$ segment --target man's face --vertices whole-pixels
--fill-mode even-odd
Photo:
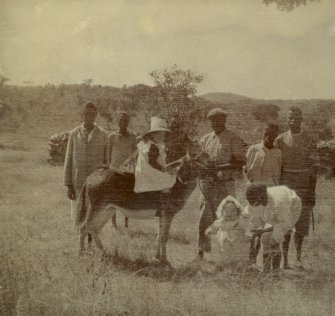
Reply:
[[[128,127],[129,123],[129,119],[127,115],[120,115],[120,117],[118,119],[118,125],[120,130],[126,130]]]
[[[85,126],[93,126],[97,116],[97,112],[95,110],[91,109],[86,109],[82,114],[83,121]]]
[[[289,128],[291,131],[295,133],[299,133],[301,129],[302,120],[301,118],[293,117],[289,117],[288,122]]]
[[[265,147],[270,148],[274,147],[273,146],[274,141],[277,135],[274,133],[265,132],[263,140]]]
[[[216,134],[218,134],[225,130],[226,118],[224,115],[218,115],[214,116],[209,119],[211,124],[211,127]]]

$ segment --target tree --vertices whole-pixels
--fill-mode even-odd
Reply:
[[[278,105],[272,104],[261,104],[256,106],[252,109],[252,113],[255,119],[263,123],[271,121],[276,121],[278,118],[280,109]]]
[[[330,124],[332,119],[335,115],[335,102],[333,101],[322,100],[315,106],[311,112],[307,114],[304,123],[305,127],[308,132],[312,134],[319,140],[325,141],[333,138],[333,136]]]
[[[291,11],[298,7],[302,5],[306,5],[309,2],[318,1],[316,0],[263,0],[266,5],[273,4],[271,3],[276,3],[279,10],[286,11]]]
[[[175,65],[168,69],[158,70],[151,71],[150,75],[154,81],[155,88],[157,92],[157,97],[156,101],[151,108],[151,115],[159,115],[167,120],[169,124],[174,131],[181,134],[186,134],[190,136],[195,136],[201,117],[201,99],[196,97],[197,87],[204,79],[203,75],[194,73],[190,70],[184,70]]]

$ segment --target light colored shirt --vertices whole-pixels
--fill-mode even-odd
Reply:
[[[284,186],[267,187],[268,202],[266,206],[261,205],[259,206],[254,206],[248,205],[245,209],[244,214],[249,217],[251,223],[256,227],[258,226],[258,222],[262,221],[273,226],[273,238],[279,243],[282,241],[285,234],[294,227],[299,218],[302,207],[301,201],[296,192]]]
[[[200,145],[202,150],[209,154],[210,158],[214,160],[218,165],[223,164],[231,163],[233,158],[239,161],[245,161],[245,156],[244,147],[242,141],[236,134],[229,130],[226,129],[218,135],[214,132],[209,133],[204,136],[200,139]]]
[[[151,144],[155,144],[159,150],[159,155],[157,161],[162,167],[166,167],[166,153],[164,144],[158,144],[149,140],[147,141],[140,141],[137,146],[138,150],[138,156],[136,165],[135,170],[135,185],[134,190],[136,193],[154,191],[158,191],[165,190],[171,188],[175,184],[176,180],[176,175],[171,175],[167,172],[163,172],[157,169],[152,167],[149,163],[149,158],[148,156]]]
[[[118,132],[113,132],[108,135],[107,158],[107,164],[111,167],[119,168],[123,162],[127,160],[130,156],[136,149],[137,144],[136,139],[136,134],[128,132],[127,134],[123,135]]]
[[[64,171],[64,184],[68,186],[72,185],[78,193],[80,191],[84,183],[89,175],[106,162],[107,136],[107,131],[97,125],[89,132],[86,131],[82,124],[71,131],[68,142],[65,160]]]
[[[266,148],[263,142],[253,145],[248,149],[246,157],[247,157],[247,162],[246,169],[248,181],[251,183],[262,183],[268,186],[279,185],[280,177],[281,173],[282,155],[281,151],[275,147],[271,149]]]

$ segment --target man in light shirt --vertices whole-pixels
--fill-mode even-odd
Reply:
[[[285,234],[291,230],[297,222],[300,216],[302,208],[302,204],[298,195],[292,190],[285,186],[279,186],[267,187],[262,184],[252,184],[247,187],[246,196],[248,203],[244,213],[248,216],[255,229],[260,229],[264,228],[265,224],[269,224],[273,227],[272,231],[267,231],[262,234],[261,241],[263,248],[263,268],[264,272],[271,272],[271,267],[274,272],[280,268],[281,255],[280,244],[284,239]]]
[[[256,184],[264,184],[270,186],[279,185],[280,181],[281,170],[282,160],[282,153],[278,148],[274,146],[274,142],[279,133],[279,129],[278,125],[272,124],[268,124],[265,129],[264,134],[263,140],[258,144],[253,145],[248,149],[246,157],[247,159],[247,164],[245,170],[247,174],[248,182]]]
[[[198,257],[203,258],[205,253],[209,254],[211,250],[211,243],[210,236],[206,236],[205,232],[209,226],[216,220],[215,213],[221,201],[229,195],[235,196],[235,183],[232,170],[241,170],[246,161],[243,141],[233,132],[225,128],[227,114],[220,108],[214,108],[208,113],[207,117],[210,122],[213,131],[202,137],[200,141],[200,145],[203,152],[208,154],[211,165],[211,172],[205,173],[200,177],[199,186],[201,192],[200,201],[200,208],[201,212],[199,224],[199,233],[198,246],[199,248]],[[231,169],[227,171],[226,167],[230,163]]]
[[[71,131],[67,147],[64,169],[64,184],[68,188],[67,193],[68,197],[71,201],[71,217],[74,221],[80,192],[83,185],[89,175],[99,167],[106,163],[107,137],[107,131],[94,123],[98,113],[96,105],[92,102],[87,102],[83,108],[82,115],[83,123]]]
[[[300,109],[296,107],[292,107],[289,112],[288,119],[289,130],[279,135],[276,140],[276,146],[282,151],[282,170],[280,183],[287,186],[298,194],[302,202],[302,211],[299,219],[295,226],[294,238],[296,249],[296,257],[295,268],[302,268],[301,257],[304,238],[309,233],[310,219],[313,212],[313,208],[315,204],[315,193],[317,176],[315,166],[315,159],[317,156],[317,144],[315,140],[301,128],[303,120],[302,114]],[[284,268],[289,268],[288,259],[288,252],[291,235],[291,230],[286,235],[282,246],[283,250],[284,264]]]

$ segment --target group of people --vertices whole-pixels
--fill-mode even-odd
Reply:
[[[247,180],[246,197],[248,205],[244,210],[244,216],[248,217],[253,227],[250,242],[249,261],[250,265],[255,265],[261,243],[263,247],[263,263],[264,271],[279,270],[281,261],[281,253],[283,257],[283,268],[289,270],[288,253],[291,236],[293,229],[296,249],[296,268],[302,268],[301,257],[304,238],[309,232],[310,220],[315,202],[316,173],[315,166],[316,143],[301,127],[303,119],[301,111],[298,107],[292,107],[289,112],[288,121],[288,131],[280,134],[278,124],[268,124],[265,129],[263,139],[260,143],[250,146],[245,156],[241,139],[225,127],[227,114],[221,109],[215,109],[209,112],[208,116],[213,132],[204,136],[201,140],[202,149],[207,152],[216,163],[217,177],[204,176],[200,181],[201,200],[200,204],[201,216],[199,227],[199,257],[203,257],[211,251],[210,235],[205,232],[216,219],[215,212],[220,204],[228,195],[235,196],[234,179],[220,176],[220,167],[230,163],[233,168],[238,168],[242,165]]]
[[[288,268],[288,251],[292,229],[295,228],[294,237],[297,254],[297,265],[301,267],[301,253],[304,237],[308,234],[310,218],[315,201],[316,174],[313,169],[313,155],[317,145],[301,130],[302,112],[294,106],[289,112],[288,131],[279,135],[279,127],[274,124],[267,124],[262,142],[251,146],[246,153],[244,144],[240,137],[225,127],[227,115],[221,108],[212,109],[207,116],[213,131],[202,137],[200,141],[201,150],[208,155],[213,172],[201,173],[199,184],[200,195],[199,247],[198,256],[203,259],[211,250],[211,237],[206,232],[216,219],[216,211],[222,200],[229,196],[235,197],[235,182],[233,170],[244,170],[248,183],[246,194],[248,205],[245,210],[252,222],[256,223],[251,235],[249,256],[250,264],[255,264],[261,242],[263,247],[264,270],[279,269],[282,252],[284,260],[284,268]],[[171,132],[164,120],[158,117],[151,118],[151,128],[139,139],[128,128],[130,118],[126,112],[118,112],[117,117],[118,131],[109,133],[95,123],[98,111],[95,103],[89,102],[83,106],[82,117],[83,123],[70,133],[65,160],[64,175],[64,182],[68,189],[68,196],[71,201],[72,215],[76,209],[80,191],[87,177],[102,164],[112,168],[120,168],[136,151],[135,182],[134,191],[138,193],[156,191],[161,197],[168,193],[176,180],[175,170],[166,164],[166,139]],[[269,225],[272,229],[263,229]],[[282,251],[279,246],[282,242]]]

